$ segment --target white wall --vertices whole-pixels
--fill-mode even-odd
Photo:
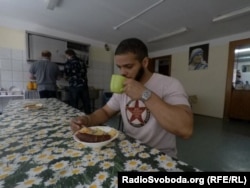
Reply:
[[[98,88],[104,89],[104,91],[109,91],[110,75],[112,74],[113,70],[113,51],[106,51],[102,49],[104,48],[95,47],[97,48],[91,48],[90,51],[90,64],[88,72],[89,84],[92,85],[96,86]]]
[[[88,71],[89,85],[102,90],[99,92],[100,96],[98,100],[96,100],[95,105],[96,107],[101,106],[102,106],[103,100],[103,92],[109,92],[110,90],[110,86],[109,88],[111,75],[113,72],[113,50],[107,51],[102,48],[98,47],[94,47],[96,48],[90,48],[90,56],[89,54],[90,60],[89,58],[90,63]]]
[[[176,48],[149,53],[151,57],[157,57],[167,55],[172,55],[172,66],[171,75],[176,78],[180,80],[183,84],[189,96],[194,94],[198,96],[198,102],[192,106],[194,114],[208,115],[207,116],[222,118],[223,117],[225,94],[225,90],[227,74],[229,43],[231,41],[249,38],[250,32],[238,34],[209,41],[205,41]],[[208,69],[204,70],[194,71],[188,71],[188,53],[190,47],[209,43]]]

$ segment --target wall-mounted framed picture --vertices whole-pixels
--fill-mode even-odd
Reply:
[[[202,45],[194,46],[189,48],[189,60],[188,69],[191,70],[203,70],[208,68],[208,60],[209,48],[209,44],[204,44]]]

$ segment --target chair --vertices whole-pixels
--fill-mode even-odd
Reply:
[[[109,100],[112,96],[114,94],[111,92],[104,92],[103,95],[102,105],[104,106]]]
[[[191,106],[192,107],[194,103],[195,105],[198,101],[198,99],[197,95],[190,95],[188,99]]]
[[[119,130],[123,132],[123,127],[124,129],[121,113],[120,115],[120,111],[118,115],[119,116],[119,120],[118,129]]]
[[[91,102],[91,109],[92,107],[91,111],[93,112],[95,109],[95,100],[99,98],[99,90],[91,86],[89,86],[89,95]]]

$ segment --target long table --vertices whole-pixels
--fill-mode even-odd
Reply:
[[[11,100],[0,116],[0,187],[46,187],[65,187],[69,188],[74,187],[92,187],[117,187],[118,183],[118,172],[125,171],[163,171],[174,172],[199,171],[199,170],[183,162],[168,156],[153,148],[147,146],[119,131],[119,136],[108,145],[101,148],[89,148],[80,143],[74,141],[69,125],[70,118],[84,114],[80,111],[71,107],[57,99],[40,99],[28,100],[24,100]],[[29,103],[42,103],[44,107],[38,110],[27,110],[24,106]]]

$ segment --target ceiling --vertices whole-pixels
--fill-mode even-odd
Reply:
[[[185,45],[245,32],[250,31],[250,13],[228,20],[216,23],[211,22],[214,17],[239,9],[250,6],[250,0],[166,0],[138,17],[129,22],[122,25],[119,29],[115,30],[113,28],[123,22],[138,14],[159,1],[160,0],[61,0],[60,5],[52,10],[46,8],[46,0],[0,0],[0,17],[15,21],[30,23],[48,28],[81,36],[109,44],[117,45],[122,39],[130,37],[138,37],[148,44],[150,52],[177,47]],[[151,43],[147,43],[149,39],[163,35],[170,32],[170,33],[185,26],[189,31],[184,33],[155,42]]]

